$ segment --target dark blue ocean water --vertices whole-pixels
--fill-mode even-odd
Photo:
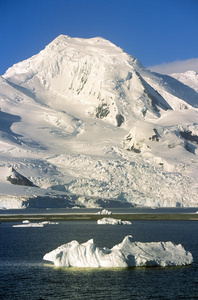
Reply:
[[[27,214],[25,215],[32,214],[44,214],[49,213],[47,214],[66,213],[96,213],[103,210],[102,209],[96,208],[83,208],[79,209],[75,208],[74,209],[68,208],[32,208],[30,209],[2,209],[0,210],[0,214]],[[165,213],[163,214],[170,213],[195,213],[198,211],[198,207],[181,208],[171,208],[173,207],[162,208],[152,207],[154,208],[146,207],[135,207],[131,208],[109,208],[107,209],[113,213],[147,213],[145,214],[153,213]]]
[[[13,228],[12,225],[18,223],[4,223],[0,224],[0,299],[6,299],[10,300],[19,299],[41,299],[133,299],[198,299],[198,222],[190,221],[134,221],[131,226],[123,226],[97,225],[96,222],[88,221],[68,221],[66,222],[61,222],[57,225],[47,225],[42,228]],[[45,253],[50,251],[63,244],[71,241],[75,239],[81,242],[85,242],[89,239],[94,238],[95,243],[99,246],[111,247],[121,242],[126,235],[132,234],[135,241],[147,242],[156,241],[171,241],[182,244],[184,248],[192,253],[194,260],[193,266],[171,267],[105,269],[56,268],[46,263],[42,258]]]

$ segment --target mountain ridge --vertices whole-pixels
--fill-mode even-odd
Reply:
[[[18,189],[17,195],[22,197],[28,194],[26,202],[35,195],[38,200],[35,205],[41,205],[39,201],[58,191],[58,187],[62,187],[61,197],[68,199],[68,192],[76,196],[75,205],[89,206],[105,205],[107,199],[119,200],[121,204],[156,206],[198,206],[197,197],[198,183],[196,178],[197,166],[197,143],[198,129],[197,118],[198,96],[197,91],[171,77],[151,72],[143,67],[138,60],[104,38],[81,39],[60,35],[40,52],[32,57],[9,68],[0,81],[1,114],[0,119],[0,140],[2,147],[0,153],[0,167],[3,174],[6,167],[12,167],[41,189],[26,188],[13,186],[6,182],[4,175],[0,177],[1,192],[0,200],[11,190]],[[19,122],[14,122],[3,131],[3,116],[6,112],[13,121],[17,115]]]

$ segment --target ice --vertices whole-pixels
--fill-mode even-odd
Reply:
[[[94,208],[129,207],[129,205],[165,207],[197,207],[198,181],[198,146],[197,142],[198,132],[197,118],[198,102],[197,73],[192,71],[176,76],[180,81],[169,76],[153,73],[143,67],[138,60],[110,42],[102,38],[80,39],[61,35],[49,44],[44,50],[30,58],[9,68],[0,80],[0,208],[80,207]]]
[[[22,221],[22,224],[12,225],[12,227],[22,227],[20,228],[27,227],[44,227],[46,225],[56,225],[60,223],[56,222],[46,221],[39,222],[35,222],[31,223],[29,220],[26,220]]]
[[[96,213],[96,214],[101,215],[111,215],[112,213],[112,212],[106,209],[103,209],[103,210]]]
[[[154,242],[148,243],[134,242],[132,236],[126,236],[120,244],[114,246],[113,248],[109,249],[105,247],[99,247],[95,245],[93,239],[81,244],[79,242],[75,241],[65,244],[50,252],[44,255],[43,259],[47,261],[53,262],[56,267],[89,267],[94,268],[103,267],[107,268],[128,267],[163,266],[161,267],[170,266],[179,266],[192,264],[193,260],[192,254],[186,251],[181,244],[177,245],[171,242]]]
[[[175,73],[171,74],[171,76],[180,81],[186,85],[192,88],[197,92],[198,92],[198,73],[192,70],[188,70],[190,71],[187,71],[183,73]]]
[[[11,226],[15,228],[22,227],[20,228],[31,227],[43,227],[44,225],[45,224],[37,223],[29,223],[25,224],[27,223],[23,224],[13,225]]]
[[[124,221],[120,219],[108,218],[104,218],[97,220],[97,224],[108,225],[106,224],[111,225],[129,225],[133,224],[129,221]]]

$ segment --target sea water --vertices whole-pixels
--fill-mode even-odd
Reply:
[[[96,213],[102,211],[102,207],[101,209],[97,208],[44,208],[35,208],[27,209],[29,208],[25,209],[1,209],[0,211],[0,215],[11,214],[11,215],[18,214],[16,215],[41,214],[57,214],[61,213],[62,214],[67,213],[65,214],[72,213],[78,214],[85,213]],[[164,208],[152,207],[135,207],[131,208],[107,208],[107,210],[113,213],[121,214],[128,213],[140,213],[149,214],[153,213],[158,214],[164,213],[162,214],[170,213],[197,213],[198,209],[197,207],[177,208],[170,207]]]
[[[107,225],[98,225],[93,221],[67,221],[54,225],[46,225],[42,228],[38,227],[13,228],[12,225],[20,223],[13,223],[7,222],[0,224],[0,299],[6,299],[10,300],[19,299],[46,299],[121,299],[198,299],[198,223],[195,221],[133,221],[131,225],[119,226]],[[135,241],[146,242],[171,241],[177,244],[181,243],[187,251],[192,253],[194,260],[192,266],[174,267],[159,267],[147,268],[143,267],[135,268],[96,269],[92,268],[57,268],[42,259],[44,254],[65,243],[76,240],[82,243],[93,238],[96,245],[109,248],[121,242],[125,236],[131,234]]]

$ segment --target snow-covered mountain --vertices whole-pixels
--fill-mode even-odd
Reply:
[[[145,69],[138,60],[103,38],[81,39],[60,35],[38,54],[9,68],[0,80],[0,206],[9,208],[14,207],[69,207],[73,206],[100,207],[139,205],[158,206],[198,206],[198,182],[197,178],[198,164],[197,154],[198,134],[198,94],[195,88],[172,77],[151,72]],[[24,185],[24,181],[32,183]]]
[[[175,73],[171,74],[171,76],[180,81],[186,85],[192,88],[197,92],[198,92],[198,73],[195,71],[191,70],[189,71],[188,71],[184,73]]]

